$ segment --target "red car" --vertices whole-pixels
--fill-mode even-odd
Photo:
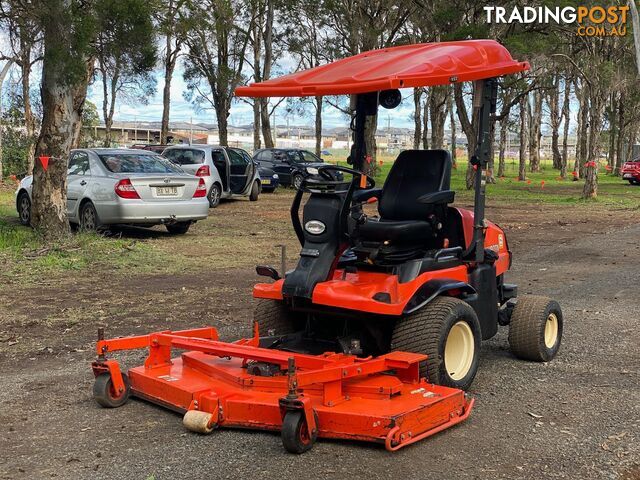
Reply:
[[[624,180],[628,180],[630,184],[634,184],[636,185],[640,184],[640,157],[632,160],[633,161],[625,162],[622,168],[622,177]]]

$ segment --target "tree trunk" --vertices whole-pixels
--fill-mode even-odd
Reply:
[[[422,88],[414,88],[413,94],[414,106],[414,126],[413,149],[420,149],[420,143],[422,136],[422,121],[421,117],[422,107],[421,103],[422,93]]]
[[[252,107],[253,111],[253,145],[254,151],[261,148],[261,120],[259,98],[254,98]]]
[[[613,170],[613,174],[620,177],[623,162],[624,152],[623,154],[625,129],[624,127],[625,101],[625,97],[624,92],[621,92],[620,97],[618,112],[618,122],[619,130],[617,138],[616,147],[616,162]]]
[[[28,140],[27,153],[27,173],[32,175],[34,166],[36,139],[35,135],[36,121],[33,113],[30,96],[31,54],[31,47],[33,40],[32,38],[24,38],[25,33],[21,31],[20,40],[20,46],[21,54],[20,63],[24,113],[25,133]]]
[[[457,135],[456,130],[455,114],[452,95],[450,93],[448,103],[448,108],[450,117],[451,133],[451,155],[453,167],[457,169],[457,153],[456,149],[457,145]]]
[[[268,98],[259,98],[255,99],[259,102],[260,107],[261,129],[265,145],[265,148],[274,148],[274,144],[271,127],[270,120],[268,102]]]
[[[63,33],[68,26],[59,21],[53,21],[45,25],[44,34],[45,52],[42,71],[41,95],[43,110],[42,128],[36,145],[36,156],[51,156],[46,172],[40,162],[35,162],[32,198],[32,224],[43,236],[46,241],[53,241],[68,235],[70,230],[67,217],[66,192],[67,163],[70,150],[77,144],[80,132],[83,105],[86,97],[88,83],[93,71],[93,59],[86,61],[86,73],[71,84],[64,64],[58,61],[56,52],[63,48],[68,48]]]
[[[563,180],[566,178],[568,161],[568,139],[570,123],[570,107],[571,83],[568,78],[565,78],[565,83],[564,96],[561,116],[562,116],[564,123],[563,130],[562,151],[560,169],[560,176]]]
[[[228,146],[228,117],[230,109],[229,102],[227,98],[224,94],[218,94],[215,104],[215,109],[217,120],[217,124],[219,136],[219,146]]]
[[[315,102],[315,152],[317,156],[321,156],[322,144],[322,116],[323,96],[316,96],[314,100]]]
[[[500,122],[500,131],[499,150],[499,154],[498,177],[501,178],[505,176],[505,171],[506,167],[505,162],[506,145],[507,145],[508,128],[509,114],[507,114]]]
[[[429,109],[431,124],[431,149],[441,149],[444,144],[444,127],[447,114],[446,109],[449,92],[448,87],[444,86],[431,87],[431,93],[429,96]]]
[[[425,100],[423,109],[422,122],[422,141],[423,149],[429,149],[428,131],[429,131],[428,125],[429,121],[429,107],[428,109],[430,94],[431,96],[431,90],[426,88],[425,93]]]
[[[610,126],[609,131],[609,142],[607,163],[610,171],[613,171],[615,166],[616,150],[616,141],[618,134],[617,116],[616,114],[618,106],[618,97],[616,92],[612,92],[610,95],[610,105],[608,117]]]
[[[559,131],[562,118],[562,114],[559,107],[559,88],[560,84],[558,75],[555,75],[552,87],[549,92],[548,100],[551,131],[551,138],[552,158],[553,168],[560,170],[562,162],[561,154],[559,146]]]
[[[583,85],[579,88],[576,81],[576,95],[579,101],[578,122],[576,137],[576,157],[574,165],[574,180],[584,177],[584,166],[588,153],[588,132],[589,122],[588,118],[589,114],[589,109],[586,85]]]
[[[528,108],[528,95],[523,95],[520,100],[519,104],[520,110],[519,109],[520,117],[520,135],[519,142],[520,140],[519,153],[519,169],[518,180],[522,181],[526,180],[526,164],[527,142],[529,136],[527,134],[528,130],[527,126]]]
[[[273,35],[274,9],[273,0],[266,0],[266,14],[264,31],[262,33],[264,48],[264,65],[262,73],[262,81],[270,80],[270,76],[273,59]],[[274,146],[271,129],[269,113],[268,98],[259,98],[260,106],[262,133],[266,148],[273,148]]]
[[[2,103],[0,100],[0,180],[3,178],[4,174],[3,156],[2,143],[3,132],[2,129]],[[0,71],[0,99],[3,92],[3,87],[6,76],[13,63],[13,60],[8,60]]]
[[[367,154],[367,158],[364,164],[364,173],[370,176],[375,176],[378,170],[376,159],[376,152],[377,148],[376,144],[375,135],[377,127],[377,114],[372,116],[367,116],[365,122],[365,146]]]
[[[458,117],[467,140],[467,145],[468,163],[466,175],[466,189],[473,189],[475,175],[470,160],[475,153],[477,141],[477,128],[479,113],[479,109],[474,107],[471,120],[469,119],[463,96],[462,84],[456,83],[454,86],[454,96]]]
[[[162,145],[168,144],[168,138],[170,113],[171,91],[171,86],[172,78],[175,67],[177,56],[177,52],[173,50],[172,41],[172,35],[167,32],[166,39],[166,49],[164,65],[165,69],[164,77],[163,98],[163,108],[161,124],[160,141]]]
[[[597,176],[598,172],[598,164],[600,140],[600,136],[602,128],[603,100],[598,94],[593,92],[593,87],[590,87],[589,90],[591,94],[591,106],[589,114],[589,142],[587,163],[585,167],[585,183],[583,189],[582,198],[597,198],[598,180]]]
[[[529,157],[530,161],[530,168],[531,172],[538,172],[540,169],[540,148],[541,132],[542,110],[542,95],[540,91],[535,91],[533,95],[533,107],[531,111],[531,117],[530,132],[531,132]]]

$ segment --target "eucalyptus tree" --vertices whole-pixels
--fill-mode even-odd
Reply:
[[[215,111],[220,145],[228,145],[228,119],[235,89],[245,81],[246,55],[255,18],[245,2],[238,0],[206,0],[190,3],[188,10],[190,28],[185,41],[186,46],[184,67],[184,78],[187,83],[186,98],[191,101],[196,108],[211,108]]]
[[[183,49],[189,27],[189,23],[186,14],[188,0],[158,0],[154,6],[154,14],[157,33],[164,40],[161,55],[161,61],[164,81],[162,97],[163,106],[161,123],[160,144],[166,144],[169,130],[171,98],[171,86],[178,59]]]
[[[45,241],[53,241],[69,234],[69,225],[66,213],[66,176],[69,151],[78,144],[86,95],[89,82],[93,76],[98,52],[98,36],[105,25],[103,19],[110,14],[119,15],[118,6],[108,0],[39,0],[31,2],[16,2],[20,10],[12,10],[12,19],[33,21],[34,31],[42,32],[43,54],[40,90],[42,109],[42,124],[35,148],[35,157],[51,157],[46,170],[41,162],[35,162],[32,196],[32,225],[42,234]],[[145,15],[145,7],[129,3],[130,9],[118,18],[122,24],[118,28],[128,31],[141,21],[140,15]],[[3,14],[8,11],[9,0],[0,0]],[[140,4],[144,4],[143,0],[136,0]]]
[[[27,6],[18,0],[10,0],[0,3],[0,23],[5,29],[8,34],[8,51],[0,53],[0,59],[12,62],[20,68],[20,81],[22,93],[21,98],[25,135],[28,143],[26,151],[27,167],[27,173],[31,174],[33,170],[36,137],[37,119],[32,107],[31,90],[31,74],[36,63],[42,61],[42,31],[39,25],[31,15],[27,14]]]
[[[97,59],[96,75],[100,80],[103,95],[102,112],[105,125],[104,147],[111,146],[111,133],[117,100],[134,101],[145,104],[155,91],[156,83],[152,71],[156,63],[156,40],[152,17],[152,3],[137,0],[99,0],[95,6],[98,31],[95,43],[96,61]]]

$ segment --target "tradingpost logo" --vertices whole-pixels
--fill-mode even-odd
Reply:
[[[484,6],[487,17],[487,23],[494,24],[509,24],[513,23],[530,24],[534,23],[541,24],[555,23],[561,25],[576,25],[576,35],[581,36],[601,37],[612,36],[625,36],[627,32],[626,24],[630,6],[615,5],[617,6],[604,6],[550,7],[544,6],[534,7],[530,6],[520,7],[513,7],[510,11],[506,7],[494,6]]]

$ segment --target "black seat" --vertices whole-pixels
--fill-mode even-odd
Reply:
[[[440,248],[438,241],[442,225],[446,219],[447,204],[452,203],[454,199],[454,192],[450,191],[451,160],[449,152],[444,150],[410,150],[401,152],[391,169],[382,189],[375,194],[371,192],[361,192],[353,197],[355,201],[370,196],[378,196],[380,219],[369,218],[356,229],[354,251],[367,254],[378,259],[389,257],[397,261],[415,257],[429,248]]]

